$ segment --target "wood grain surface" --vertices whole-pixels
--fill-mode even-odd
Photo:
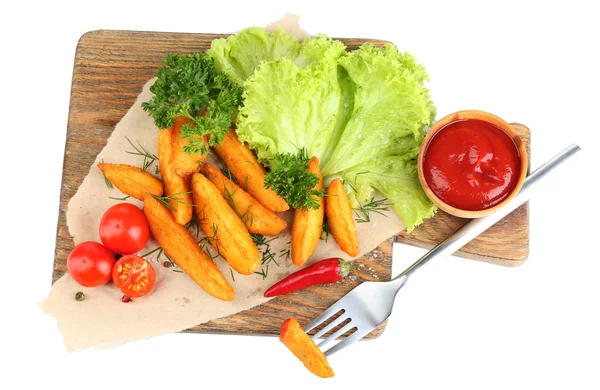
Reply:
[[[74,246],[66,224],[66,212],[69,199],[74,195],[97,155],[106,144],[108,138],[116,125],[135,101],[147,80],[153,77],[165,55],[170,52],[187,53],[204,51],[209,48],[212,40],[226,35],[127,31],[97,30],[84,34],[78,43],[75,55],[59,210],[52,282],[58,280],[66,271],[66,258]],[[326,286],[315,286],[299,292],[275,298],[260,306],[223,318],[193,327],[185,332],[224,333],[271,335],[278,334],[281,322],[292,314],[304,325],[358,284],[366,280],[388,280],[391,276],[391,238],[360,260],[365,266],[356,274],[357,278]],[[526,203],[462,249],[457,255],[468,258],[506,266],[517,266],[527,259],[529,247],[528,207]],[[440,211],[409,234],[399,233],[400,240],[405,243],[425,248],[433,247],[467,221],[451,216]],[[378,46],[386,42],[382,40],[342,38],[349,49],[355,49],[366,41]],[[525,141],[528,153],[530,152],[530,132],[522,124],[512,124]],[[369,338],[379,336],[385,328],[385,323],[370,333]]]

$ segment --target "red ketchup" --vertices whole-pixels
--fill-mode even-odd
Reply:
[[[425,151],[423,169],[426,182],[435,195],[449,205],[459,209],[472,211],[487,209],[499,203],[509,195],[516,186],[519,176],[521,162],[518,149],[511,137],[502,130],[492,124],[479,120],[470,119],[452,122],[443,127],[434,135]]]

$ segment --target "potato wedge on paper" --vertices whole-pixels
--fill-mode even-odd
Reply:
[[[158,152],[160,173],[163,181],[164,194],[169,197],[168,201],[175,219],[179,224],[184,225],[190,221],[193,214],[192,199],[189,182],[189,177],[184,178],[176,174],[171,168],[172,142],[172,129],[159,130],[158,143]]]
[[[325,202],[323,198],[312,195],[319,205],[319,209],[309,209],[305,210],[300,208],[294,210],[294,219],[292,225],[291,255],[293,264],[297,266],[302,266],[313,254],[319,242],[322,231],[325,209]],[[323,189],[323,178],[320,171],[318,158],[314,157],[309,161],[307,171],[317,175],[319,180],[313,189],[318,190]]]
[[[143,210],[148,222],[153,236],[166,254],[188,275],[211,296],[227,301],[232,301],[235,297],[234,290],[208,255],[201,250],[194,238],[185,227],[176,222],[171,212],[159,201],[152,197],[146,197]]]
[[[295,317],[287,318],[281,325],[280,340],[304,365],[312,373],[322,378],[334,377],[334,372],[328,362],[326,357],[311,338],[303,330]]]
[[[98,166],[108,180],[122,192],[126,194],[142,201],[147,197],[148,193],[160,197],[163,193],[163,186],[160,180],[149,173],[140,168],[124,164],[99,163]]]
[[[215,186],[221,193],[225,199],[241,218],[250,233],[271,236],[277,235],[283,231],[287,226],[285,220],[272,211],[261,204],[224,174],[218,169],[206,163],[204,163],[202,170],[205,175]]]
[[[288,210],[289,206],[283,198],[278,195],[273,190],[264,188],[264,179],[266,172],[263,166],[259,163],[257,158],[251,150],[243,143],[239,141],[234,130],[230,129],[227,135],[219,146],[213,147],[214,152],[220,157],[236,179],[240,186],[254,198],[264,206],[275,212],[282,212]]]
[[[327,195],[325,199],[325,211],[330,231],[340,248],[349,255],[355,258],[359,253],[359,242],[355,222],[347,192],[340,179],[336,178],[330,184],[327,190]]]
[[[184,147],[190,144],[189,139],[182,137],[181,132],[182,126],[190,121],[187,117],[176,117],[174,120],[175,124],[172,128],[172,138],[171,143],[172,147],[172,151],[170,159],[170,165],[172,170],[178,175],[182,177],[186,177],[198,171],[201,165],[206,160],[206,155],[194,154],[189,154],[185,152]]]
[[[234,270],[241,274],[248,275],[252,274],[260,264],[261,256],[244,223],[223,197],[215,185],[199,172],[192,175],[191,184],[194,210],[201,227],[209,242]]]

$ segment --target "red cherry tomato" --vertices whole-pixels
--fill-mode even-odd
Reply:
[[[127,203],[119,203],[106,210],[100,222],[99,231],[100,238],[103,244],[114,253],[126,255],[135,253],[144,248],[149,238],[149,228],[147,220],[143,212],[137,206]]]
[[[151,264],[141,257],[134,255],[127,255],[119,259],[112,269],[112,279],[116,286],[127,296],[133,298],[140,297],[150,292],[155,284],[156,278],[156,273]]]
[[[83,286],[90,287],[95,287],[106,283],[111,280],[111,271],[115,263],[115,258],[114,254],[101,244],[91,241],[87,241],[78,245],[72,250],[67,259],[67,268],[70,275],[75,281]]]

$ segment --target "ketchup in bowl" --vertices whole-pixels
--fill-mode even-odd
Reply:
[[[522,169],[519,149],[511,137],[503,130],[491,123],[476,119],[464,119],[447,123],[434,134],[426,148],[423,158],[423,175],[428,187],[440,200],[457,209],[473,211],[488,209],[500,203],[512,193],[520,179]]]

